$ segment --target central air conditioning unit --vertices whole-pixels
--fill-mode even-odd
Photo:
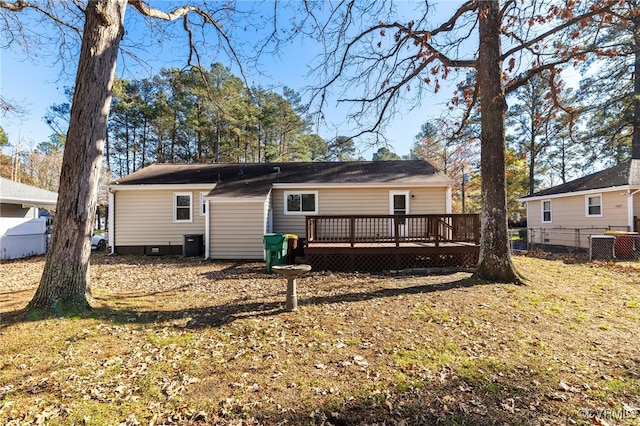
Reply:
[[[589,248],[590,256],[590,260],[603,260],[607,261],[614,260],[615,256],[615,237],[608,235],[592,235],[589,237],[590,241]]]

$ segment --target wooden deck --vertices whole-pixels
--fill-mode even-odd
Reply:
[[[355,216],[307,216],[307,232],[304,251],[305,261],[317,270],[376,272],[383,271],[422,268],[473,268],[477,265],[479,252],[479,215],[395,215]]]

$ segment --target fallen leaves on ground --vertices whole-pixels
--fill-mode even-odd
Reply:
[[[291,313],[284,310],[286,279],[264,272],[264,263],[227,263],[168,257],[94,256],[91,269],[92,312],[79,317],[20,321],[11,314],[26,304],[36,288],[44,264],[41,258],[2,263],[0,278],[0,424],[38,424],[159,425],[180,424],[260,425],[291,424],[341,425],[346,424],[414,425],[423,424],[637,424],[640,419],[640,358],[636,338],[640,313],[639,264],[584,263],[560,258],[516,257],[514,261],[531,283],[527,286],[475,283],[467,272],[436,275],[376,275],[314,271],[298,279],[299,310]]]

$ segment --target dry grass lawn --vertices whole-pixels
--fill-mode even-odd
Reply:
[[[103,425],[213,424],[232,425],[375,425],[491,425],[640,424],[640,355],[638,337],[640,313],[640,263],[583,263],[560,258],[515,257],[514,262],[531,283],[525,286],[473,282],[465,272],[446,275],[385,275],[311,273],[298,280],[299,311],[284,312],[285,280],[264,272],[264,264],[232,264],[171,257],[95,257],[92,261],[92,312],[86,316],[55,319],[21,318],[18,314],[34,292],[43,266],[42,258],[0,264],[0,424]]]

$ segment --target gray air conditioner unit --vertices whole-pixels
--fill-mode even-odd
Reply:
[[[615,237],[608,235],[590,235],[590,242],[589,246],[590,250],[590,260],[602,260],[609,261],[614,260],[615,256]]]

